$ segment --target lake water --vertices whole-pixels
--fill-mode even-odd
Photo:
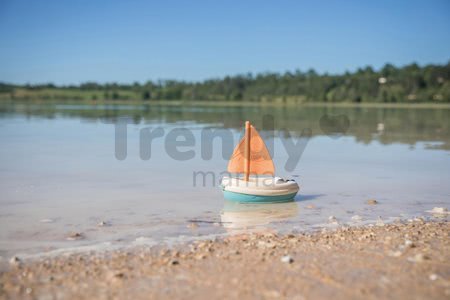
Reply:
[[[298,231],[341,225],[373,224],[421,216],[434,217],[425,211],[438,207],[450,207],[450,109],[291,107],[195,107],[139,105],[49,105],[0,104],[0,256],[54,253],[72,250],[109,249],[139,245],[169,244],[193,239],[218,236],[251,230]],[[279,204],[238,204],[225,201],[218,183],[227,166],[229,155],[241,137],[244,120],[250,120],[266,139],[273,153],[277,176],[297,179],[301,189],[294,202]],[[210,143],[204,138],[211,129],[226,137],[223,149],[220,136]],[[377,199],[378,205],[367,205],[367,199]],[[201,177],[195,175],[209,172],[204,185]],[[67,239],[75,232],[81,233],[81,238]],[[148,133],[157,133],[161,136],[148,139]],[[126,127],[114,125],[127,121]]]

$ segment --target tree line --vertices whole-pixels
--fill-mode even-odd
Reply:
[[[387,64],[377,71],[370,66],[341,74],[319,74],[314,70],[279,73],[270,72],[255,74],[250,73],[196,82],[169,80],[148,81],[142,84],[137,82],[130,84],[85,82],[79,85],[58,86],[53,84],[17,85],[4,83],[0,83],[0,99],[44,99],[127,100],[139,100],[150,101],[154,100],[243,101],[287,103],[322,102],[450,102],[450,62],[444,65],[432,65],[420,66],[415,63],[401,67],[397,67],[391,64]]]

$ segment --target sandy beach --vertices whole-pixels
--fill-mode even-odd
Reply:
[[[416,219],[409,222],[389,224],[381,226],[347,227],[310,233],[300,233],[281,235],[271,232],[233,235],[224,239],[208,240],[179,245],[172,249],[139,247],[130,250],[64,255],[25,260],[18,257],[12,258],[0,276],[0,295],[2,299],[55,299],[59,298],[76,299],[201,299],[218,298],[260,299],[277,298],[302,299],[420,299],[448,299],[450,295],[450,222],[427,222],[421,219]]]

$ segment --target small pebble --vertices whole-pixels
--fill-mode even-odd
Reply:
[[[405,242],[404,246],[408,248],[413,248],[415,247],[414,243],[410,240],[405,240]]]
[[[119,279],[123,279],[125,278],[125,274],[122,272],[114,271],[110,271],[108,274],[108,279],[111,280],[115,281]]]
[[[358,215],[355,215],[350,218],[354,221],[361,221],[362,219],[362,217]]]
[[[374,205],[378,204],[378,201],[374,199],[369,199],[368,201],[367,199],[367,204],[372,205]]]
[[[317,207],[313,204],[310,204],[308,205],[304,208],[310,209],[314,209]]]
[[[21,263],[21,259],[19,257],[15,256],[14,256],[10,259],[9,263],[10,261],[10,264],[16,265]]]
[[[432,281],[434,281],[438,279],[438,275],[433,273],[434,274],[430,274],[429,277],[429,279]]]
[[[388,253],[389,256],[396,257],[400,257],[402,254],[402,252],[400,251],[392,251]]]
[[[281,259],[281,262],[290,264],[294,262],[294,260],[291,256],[287,255],[285,257],[284,255]]]
[[[425,255],[421,253],[416,254],[415,256],[411,257],[408,258],[408,261],[413,262],[420,263],[424,261],[429,259],[430,258]]]
[[[82,239],[83,237],[83,235],[81,233],[77,232],[73,233],[72,233],[65,239],[70,240],[75,240]]]
[[[204,254],[197,254],[195,257],[196,260],[202,260],[206,258],[206,255]]]

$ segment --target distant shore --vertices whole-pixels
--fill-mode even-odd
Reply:
[[[433,103],[450,103],[450,92],[449,77],[450,63],[420,66],[415,63],[398,67],[388,63],[380,69],[376,70],[369,66],[364,66],[353,71],[337,74],[319,73],[311,69],[307,71],[302,71],[298,69],[284,72],[263,72],[254,74],[250,73],[231,75],[195,81],[175,80],[148,80],[144,83],[136,81],[132,83],[106,82],[101,83],[92,81],[61,85],[50,82],[44,83],[28,83],[16,84],[4,82],[0,82],[0,99],[32,99],[53,100],[57,99],[102,100],[107,99],[137,101],[144,99],[148,101],[167,100],[175,100],[194,101],[200,100],[213,102],[220,101],[226,102],[233,101],[241,102],[250,101],[261,103],[276,103],[276,105],[298,105],[302,103],[322,101],[334,103],[343,101],[357,103],[418,103],[422,102]]]
[[[313,102],[291,103],[267,102],[239,101],[203,101],[169,100],[83,100],[71,100],[67,99],[61,100],[49,100],[33,99],[27,100],[22,99],[18,100],[0,100],[0,104],[41,104],[45,105],[58,104],[89,105],[134,105],[167,106],[182,106],[205,107],[277,107],[281,108],[286,107],[325,107],[348,108],[396,108],[419,109],[450,109],[450,103],[438,103],[434,102],[414,103],[395,103],[373,102],[358,103],[352,102]]]
[[[48,258],[44,257],[31,261],[23,261],[19,258],[11,259],[9,268],[0,274],[0,298],[37,298],[102,299],[119,298],[142,299],[208,299],[212,297],[219,299],[276,298],[305,299],[387,299],[448,299],[450,295],[450,223],[446,221],[436,222],[425,222],[421,218],[404,223],[397,223],[381,226],[370,226],[323,231],[310,234],[302,233],[279,235],[271,232],[237,235],[214,241],[199,241],[172,249],[138,248],[131,251],[115,251],[108,253],[90,253]]]

